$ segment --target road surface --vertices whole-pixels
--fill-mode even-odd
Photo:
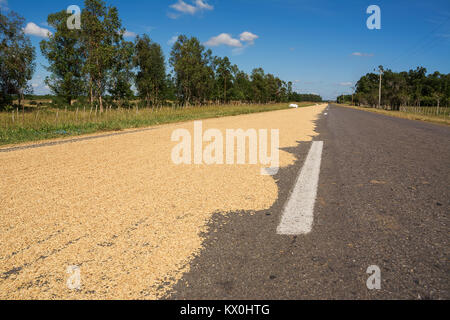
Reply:
[[[319,135],[313,139],[324,142],[320,177],[312,231],[308,235],[282,236],[276,232],[285,205],[311,144],[307,142],[289,150],[300,160],[294,165],[282,169],[276,178],[279,189],[278,201],[270,208],[251,215],[247,212],[215,216],[205,250],[193,261],[191,270],[175,287],[175,292],[169,298],[178,299],[449,299],[450,277],[449,263],[450,153],[450,127],[402,119],[331,105],[317,122]],[[370,275],[366,273],[368,266],[377,265],[381,271],[381,290],[368,290],[366,283]]]

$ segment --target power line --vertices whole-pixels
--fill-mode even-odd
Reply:
[[[404,52],[389,62],[388,66],[392,65],[397,62],[406,55],[408,54],[410,56],[419,52],[425,47],[427,47],[430,41],[430,45],[436,41],[440,40],[441,39],[437,38],[430,37],[443,26],[450,21],[450,17],[449,17],[441,23],[434,29],[431,32],[427,34],[418,41],[409,49]]]

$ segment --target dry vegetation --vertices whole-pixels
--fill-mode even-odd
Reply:
[[[86,134],[102,131],[112,131],[157,125],[159,124],[218,117],[286,109],[289,104],[285,103],[256,105],[252,104],[230,105],[216,105],[196,107],[173,108],[167,107],[152,110],[148,108],[140,109],[136,108],[132,109],[106,109],[102,114],[95,109],[85,108],[76,108],[71,110],[47,108],[29,108],[24,112],[19,108],[6,112],[0,112],[0,145],[3,145]],[[299,105],[306,106],[314,104],[305,102]]]
[[[364,107],[359,107],[348,105],[343,105],[343,106],[352,108],[360,110],[363,110],[386,115],[391,116],[412,120],[416,120],[429,122],[446,125],[450,125],[450,108],[439,108],[439,113],[436,107],[401,107],[400,111],[386,110],[374,108]]]

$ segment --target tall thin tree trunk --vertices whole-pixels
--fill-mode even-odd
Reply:
[[[99,97],[100,112],[101,113],[103,113],[104,109],[103,108],[103,102],[101,93],[100,92]]]
[[[99,80],[97,80],[97,84],[98,96],[99,103],[100,113],[103,113],[104,110],[103,105],[102,93],[101,86],[101,81]]]
[[[226,94],[227,90],[226,83],[226,78],[225,76],[224,85],[224,102],[226,105]]]
[[[90,89],[90,105],[92,109],[93,106],[93,89],[92,80],[90,77],[90,85],[89,83]]]
[[[20,89],[19,96],[19,106],[22,106],[22,119],[24,123],[25,117],[24,102],[22,105],[21,103],[24,99],[23,95],[23,91],[21,90]]]

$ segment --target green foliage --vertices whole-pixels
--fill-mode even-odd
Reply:
[[[211,96],[211,93],[214,87],[214,72],[212,66],[212,54],[211,50],[205,50],[205,48],[196,37],[188,38],[182,34],[178,39],[173,46],[171,54],[170,61],[175,73],[175,81],[179,100],[183,105],[187,103],[192,104],[202,104],[206,102],[207,98]]]
[[[89,88],[91,97],[91,101],[95,98],[97,99],[100,107],[100,112],[103,112],[103,96],[107,88],[109,74],[113,71],[117,57],[120,53],[122,47],[123,35],[125,31],[122,27],[118,14],[117,7],[107,7],[104,1],[100,0],[85,0],[85,6],[81,14],[82,23],[81,40],[86,56],[86,60],[82,70],[89,80]]]
[[[132,80],[134,75],[132,71],[133,65],[134,44],[131,42],[121,41],[118,45],[116,53],[114,57],[109,83],[108,85],[112,100],[117,103],[118,107],[128,106],[129,102],[134,96],[131,86]]]
[[[225,104],[231,96],[229,93],[233,86],[233,68],[228,58],[228,57],[221,58],[219,57],[213,57],[213,67],[215,71],[215,86],[212,99],[219,100]]]
[[[55,95],[64,99],[66,103],[70,105],[75,98],[84,93],[84,79],[82,69],[84,62],[84,51],[80,41],[81,30],[69,30],[66,23],[69,16],[66,11],[62,11],[48,16],[47,22],[55,31],[53,35],[50,35],[48,40],[41,41],[40,45],[43,56],[47,58],[49,65],[46,69],[52,74],[44,81]]]
[[[320,95],[312,94],[300,94],[295,92],[290,95],[290,101],[301,102],[307,101],[310,102],[323,102],[323,100],[321,96]]]
[[[382,88],[381,105],[392,110],[399,110],[401,106],[433,106],[448,105],[450,98],[450,74],[442,74],[438,72],[427,75],[427,70],[422,67],[417,67],[416,69],[398,73],[388,70],[384,71],[382,79]],[[369,73],[362,77],[358,82],[356,86],[356,93],[353,98],[356,105],[367,105],[373,107],[378,106],[379,88],[379,74]],[[352,101],[350,95],[338,97],[338,101],[347,103]]]
[[[151,105],[155,106],[161,104],[163,101],[164,94],[166,91],[167,84],[165,62],[164,54],[159,44],[153,43],[147,35],[143,35],[142,37],[137,36],[135,44],[135,49],[134,64],[137,69],[136,82],[136,86],[140,96],[146,103],[147,107]]]
[[[177,96],[181,104],[204,104],[213,101],[219,103],[227,103],[231,101],[262,103],[295,101],[299,102],[309,100],[315,102],[321,102],[322,98],[316,95],[301,95],[292,91],[292,82],[288,83],[271,74],[266,74],[262,68],[257,68],[253,70],[250,76],[231,63],[228,58],[212,57],[212,50],[206,50],[196,38],[189,38],[183,35],[179,37],[172,50],[170,61],[175,73],[175,84]]]
[[[0,100],[0,107],[4,106],[12,102],[12,95],[17,95],[20,103],[23,98],[24,94],[32,93],[32,87],[28,85],[28,81],[32,78],[35,68],[35,51],[31,44],[30,39],[23,33],[24,23],[24,19],[12,11],[7,17],[0,12]]]

